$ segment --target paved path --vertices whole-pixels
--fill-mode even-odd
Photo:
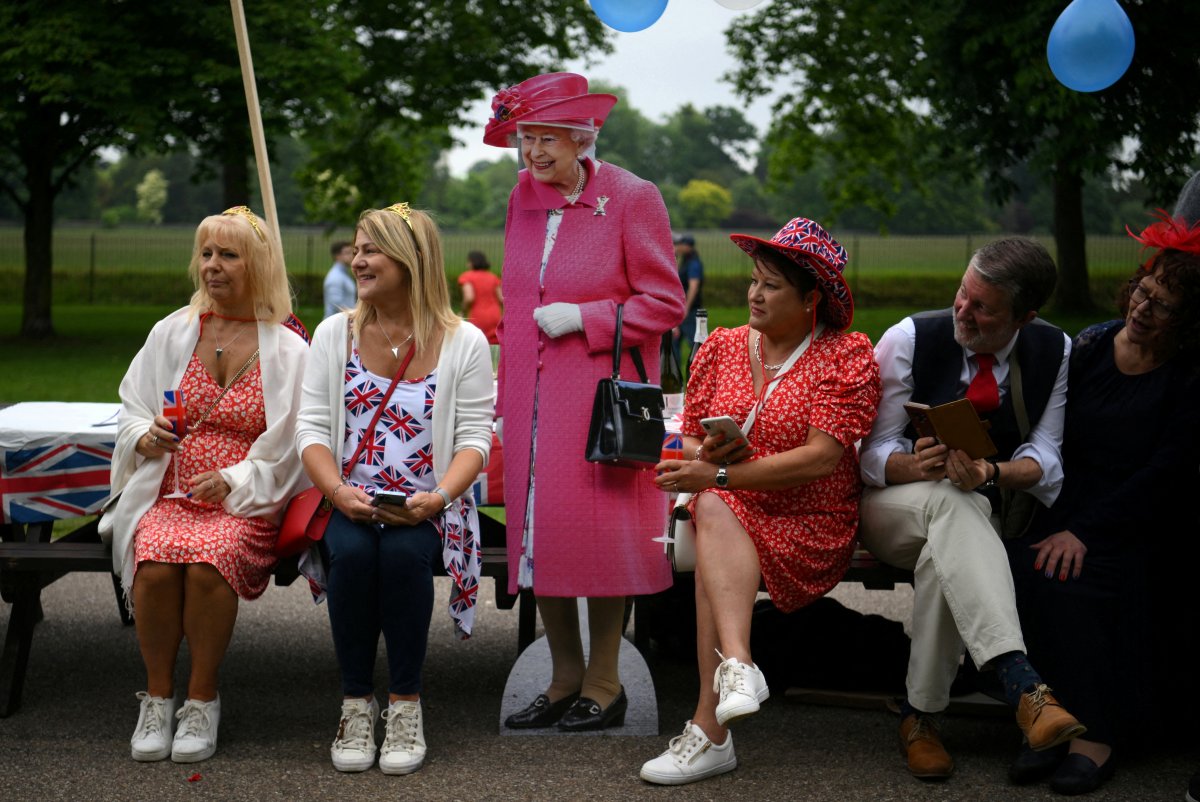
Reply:
[[[62,579],[44,593],[45,620],[38,628],[22,710],[0,724],[0,801],[102,800],[630,800],[1057,800],[1046,787],[1013,788],[1005,780],[1006,763],[1016,744],[1016,725],[992,718],[950,717],[945,725],[958,766],[957,776],[941,784],[924,784],[906,775],[895,747],[896,718],[884,711],[831,708],[789,702],[779,693],[735,732],[741,768],[729,775],[679,789],[655,788],[637,779],[639,764],[662,750],[691,712],[698,681],[687,661],[665,657],[652,661],[662,735],[633,737],[501,737],[497,730],[503,688],[515,658],[516,615],[494,609],[486,584],[475,638],[455,642],[441,604],[449,590],[439,583],[425,692],[426,734],[431,751],[424,769],[409,777],[387,777],[376,771],[344,776],[331,769],[327,752],[339,711],[337,675],[324,608],[313,608],[302,585],[270,589],[261,601],[244,606],[223,676],[223,717],[219,750],[213,759],[191,767],[171,763],[137,764],[129,759],[128,739],[136,719],[136,693],[143,680],[133,632],[119,624],[107,576],[80,574]],[[1123,765],[1113,783],[1087,800],[1145,800],[1179,802],[1200,754],[1165,747],[1159,755]],[[872,593],[865,603],[888,609],[903,603],[903,597]],[[0,606],[0,627],[7,625],[8,606]]]

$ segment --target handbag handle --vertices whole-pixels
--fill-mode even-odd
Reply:
[[[614,337],[612,379],[617,382],[620,378],[620,357],[622,348],[623,304],[617,304]],[[647,375],[641,355],[640,348],[636,346],[630,349],[633,362],[638,373],[640,382],[644,384],[648,382]]]

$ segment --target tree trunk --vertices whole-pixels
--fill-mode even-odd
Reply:
[[[52,245],[54,192],[52,180],[53,163],[51,153],[38,150],[26,163],[26,178],[29,200],[24,210],[25,277],[23,299],[23,315],[20,333],[21,337],[41,339],[54,336],[51,313],[52,303]]]
[[[221,155],[222,167],[223,202],[225,208],[243,205],[250,205],[249,160],[252,153],[252,146],[247,125],[244,120],[242,124],[225,124],[224,143]],[[262,214],[262,209],[256,209],[256,213]]]
[[[1091,297],[1087,270],[1086,239],[1083,217],[1083,179],[1077,169],[1065,167],[1060,164],[1053,177],[1055,238],[1059,276],[1054,306],[1058,312],[1084,313],[1094,311],[1095,307]]]

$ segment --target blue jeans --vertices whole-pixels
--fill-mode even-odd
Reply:
[[[332,513],[321,547],[328,566],[327,598],[335,650],[342,675],[344,696],[365,696],[374,692],[373,675],[379,637],[382,631],[387,651],[390,693],[405,695],[419,693],[434,598],[432,571],[441,554],[441,540],[433,524],[427,521],[413,527],[397,526],[380,527],[352,522],[336,510]]]

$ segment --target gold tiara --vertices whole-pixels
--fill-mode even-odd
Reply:
[[[398,202],[385,209],[398,215],[403,219],[415,236],[415,229],[411,221],[412,210],[408,202]]]
[[[240,216],[245,218],[253,228],[256,233],[262,242],[266,242],[266,238],[259,225],[257,218],[248,206],[242,205],[230,208],[222,212],[222,216]]]

